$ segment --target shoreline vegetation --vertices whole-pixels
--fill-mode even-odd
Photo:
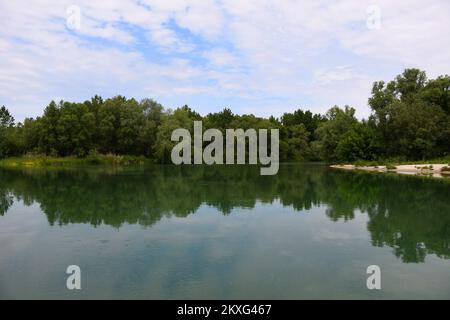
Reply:
[[[13,169],[67,169],[93,167],[113,168],[132,166],[143,166],[155,164],[154,160],[141,156],[104,154],[92,154],[85,157],[77,157],[73,156],[65,157],[55,157],[43,155],[27,155],[20,157],[13,157],[0,159],[0,168]],[[412,175],[425,177],[442,178],[450,178],[450,158],[417,162],[377,162],[361,161],[353,163],[341,164],[332,164],[328,163],[327,166],[332,169],[352,171],[360,171],[376,173],[394,173],[404,175]],[[286,165],[293,162],[285,162]],[[308,162],[297,162],[299,164]],[[322,163],[317,161],[313,163]]]
[[[155,164],[154,160],[140,156],[104,154],[96,154],[87,156],[82,158],[73,156],[65,157],[55,157],[43,155],[27,155],[20,157],[15,157],[0,159],[0,168],[25,168],[23,169],[60,168],[103,167],[113,167],[142,166]],[[439,178],[446,177],[450,178],[450,158],[425,161],[411,162],[412,161],[396,162],[375,162],[361,161],[353,163],[341,164],[327,164],[327,166],[333,169],[352,171],[360,171],[380,173],[395,173],[405,175],[413,175]],[[285,162],[285,164],[292,164],[292,162]],[[309,162],[296,162],[300,164]],[[320,162],[312,162],[320,164]]]
[[[450,163],[450,76],[440,76],[434,79],[428,79],[424,71],[417,69],[407,69],[390,82],[379,81],[374,83],[368,101],[371,111],[367,118],[361,120],[356,117],[356,109],[350,106],[333,106],[324,115],[300,109],[285,113],[279,117],[261,117],[250,114],[235,114],[229,108],[202,115],[186,105],[175,109],[166,108],[151,98],[138,100],[121,96],[104,99],[97,95],[83,102],[52,101],[45,107],[42,115],[17,122],[5,106],[0,107],[0,157],[4,166],[69,166],[89,164],[108,164],[116,165],[139,164],[147,162],[165,164],[171,164],[171,153],[177,142],[170,141],[174,130],[182,128],[188,130],[192,136],[195,121],[201,121],[204,130],[217,129],[223,134],[228,129],[279,130],[279,163],[319,161],[334,164],[345,164],[374,163],[372,170],[386,159],[395,159],[396,164],[430,164],[430,159],[449,159],[438,164]]]
[[[141,156],[119,155],[108,154],[104,155],[97,154],[99,155],[89,155],[82,158],[73,156],[63,157],[55,157],[42,155],[32,156],[12,157],[10,158],[0,159],[0,167],[7,168],[67,168],[89,166],[119,166],[142,165],[154,163],[149,159]]]
[[[378,164],[363,162],[352,164],[336,164],[330,165],[330,168],[342,170],[357,171],[363,171],[381,173],[393,173],[405,175],[427,176],[437,178],[450,178],[450,161],[444,161],[440,160],[433,160],[425,162],[420,162],[414,163],[410,162],[402,163],[392,163]]]

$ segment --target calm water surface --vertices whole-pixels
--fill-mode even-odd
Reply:
[[[333,171],[321,165],[282,165],[277,176],[261,177],[256,167],[190,167],[156,166],[147,168],[54,170],[0,170],[0,299],[28,298],[72,298],[213,299],[228,299],[375,298],[450,298],[450,181],[382,174]],[[74,264],[80,266],[82,273],[82,291],[66,290],[66,267]],[[382,290],[368,290],[366,286],[366,267],[374,264],[380,266],[382,273]]]

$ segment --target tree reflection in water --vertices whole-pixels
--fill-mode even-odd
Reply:
[[[0,169],[0,214],[4,215],[16,200],[28,205],[38,202],[50,225],[63,225],[71,223],[82,223],[97,226],[105,224],[118,228],[125,223],[151,226],[164,217],[185,217],[196,212],[199,207],[205,204],[216,208],[226,215],[234,208],[254,208],[257,201],[264,203],[270,203],[276,200],[300,213],[304,210],[322,205],[326,205],[326,215],[333,221],[343,220],[350,221],[360,212],[367,213],[369,218],[367,227],[374,246],[391,246],[395,254],[405,262],[423,262],[427,254],[434,254],[447,260],[450,256],[450,181],[379,174],[335,171],[320,165],[282,165],[277,176],[260,176],[258,167],[246,166],[186,166],[182,167],[168,166],[156,166],[130,169],[36,170]]]

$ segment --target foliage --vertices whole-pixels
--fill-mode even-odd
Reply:
[[[0,160],[0,166],[5,168],[22,167],[34,168],[51,167],[71,167],[78,166],[80,167],[88,165],[131,165],[144,164],[148,161],[145,157],[139,156],[131,156],[127,155],[125,156],[108,154],[104,155],[92,153],[85,157],[81,158],[72,156],[68,157],[54,157],[42,155],[17,157],[13,157]]]
[[[335,161],[342,160],[337,152],[337,150],[339,143],[342,139],[357,122],[355,115],[355,109],[348,106],[346,106],[344,110],[339,108],[337,105],[328,111],[326,115],[327,121],[321,124],[317,130],[316,133],[320,147],[321,157],[326,160],[331,161]]]
[[[433,79],[427,79],[425,72],[417,69],[407,69],[387,84],[383,81],[375,82],[368,100],[372,113],[367,120],[358,120],[355,115],[355,109],[349,106],[342,108],[335,106],[324,115],[317,114],[299,109],[291,113],[285,113],[278,119],[274,117],[264,118],[249,114],[237,115],[228,108],[203,116],[186,106],[174,110],[166,109],[156,101],[149,99],[137,100],[119,96],[103,100],[99,95],[81,103],[74,103],[65,101],[51,102],[45,107],[43,115],[35,119],[27,118],[21,123],[17,123],[5,106],[0,108],[0,158],[19,156],[29,154],[40,154],[52,157],[89,157],[92,153],[143,156],[160,163],[170,163],[170,153],[174,143],[170,140],[172,131],[177,128],[186,128],[192,132],[194,121],[202,121],[204,130],[215,127],[223,132],[228,128],[280,129],[280,161],[326,160],[331,162],[380,161],[396,159],[393,163],[404,161],[422,161],[450,156],[450,77],[446,75]]]

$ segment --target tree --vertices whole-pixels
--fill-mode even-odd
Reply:
[[[284,113],[281,118],[281,122],[283,126],[288,127],[303,124],[303,125],[309,134],[309,140],[312,140],[314,138],[314,134],[320,124],[326,120],[324,117],[318,114],[314,114],[310,111],[304,111],[299,109],[291,113]]]
[[[304,124],[298,124],[285,128],[282,139],[280,143],[280,147],[281,161],[301,161],[308,160],[311,156],[309,142],[309,138],[310,134],[307,130]]]
[[[183,107],[176,109],[172,114],[170,111],[164,115],[163,120],[161,125],[158,129],[154,156],[156,161],[160,163],[171,163],[170,157],[172,149],[176,143],[171,141],[171,137],[172,133],[175,129],[182,128],[188,129],[192,135],[193,129],[193,121],[198,119],[197,114],[191,112],[189,108]]]
[[[342,109],[337,106],[335,106],[328,111],[326,115],[327,121],[320,124],[316,132],[318,139],[321,156],[324,160],[331,161],[346,160],[344,159],[340,159],[337,150],[338,145],[342,138],[352,127],[358,121],[355,117],[355,109],[348,106]]]
[[[138,155],[139,149],[139,139],[138,139],[144,125],[145,121],[144,115],[141,107],[137,101],[133,99],[130,99],[122,104],[120,108],[119,121],[119,125],[117,129],[117,152],[121,154],[127,154]]]
[[[440,107],[448,114],[450,114],[450,76],[446,75],[447,76],[441,76],[435,79],[430,80],[423,89],[421,93],[421,97],[425,102],[431,103]]]
[[[15,121],[13,117],[10,113],[8,109],[4,106],[3,105],[0,109],[0,126],[4,128],[6,128],[14,126],[14,123]]]
[[[395,80],[395,86],[396,92],[402,102],[406,102],[409,103],[416,100],[421,91],[425,86],[427,78],[425,72],[418,69],[406,69],[402,74],[397,76]]]
[[[34,119],[32,118],[26,118],[23,125],[22,130],[22,135],[24,148],[24,152],[38,152],[39,143],[41,132],[41,122],[42,122],[41,118]]]
[[[224,130],[231,127],[229,126],[236,117],[229,108],[224,108],[223,111],[216,113],[209,113],[205,118],[205,128],[215,128],[223,131]]]
[[[64,102],[60,110],[60,115],[57,124],[58,148],[58,154],[65,156],[72,155],[82,156],[87,155],[93,146],[93,137],[95,130],[95,117],[94,115],[85,104],[77,103],[72,103]]]
[[[49,105],[45,108],[44,113],[41,119],[41,124],[39,134],[39,139],[38,146],[40,151],[48,155],[58,155],[58,138],[57,125],[60,115],[60,109],[53,100]]]
[[[152,157],[155,150],[156,140],[158,129],[162,123],[162,119],[164,115],[164,109],[162,105],[151,99],[143,99],[140,103],[144,117],[144,121],[138,137],[139,148],[139,153],[148,157]]]
[[[117,96],[106,100],[99,108],[97,117],[98,129],[98,135],[100,139],[98,146],[99,151],[106,153],[117,153],[119,149],[118,144],[118,130],[120,125],[120,121],[121,111],[122,104],[126,102],[126,98],[121,96]]]
[[[173,129],[182,128],[193,129],[193,121],[203,121],[203,129],[216,128],[225,133],[225,129],[280,129],[280,160],[285,161],[319,160],[340,161],[370,160],[396,157],[411,160],[445,156],[450,154],[450,77],[447,75],[428,80],[425,72],[417,69],[407,69],[391,81],[374,82],[368,102],[373,111],[367,120],[356,120],[354,109],[347,106],[343,109],[336,106],[330,109],[325,116],[298,109],[291,113],[284,113],[279,119],[274,117],[264,118],[249,114],[237,115],[227,108],[203,117],[186,105],[175,110],[165,110],[162,105],[152,99],[134,100],[119,95],[105,100],[98,95],[81,103],[51,101],[41,117],[34,119],[28,118],[22,123],[15,124],[14,119],[4,105],[0,109],[0,157],[25,154],[29,152],[60,156],[84,156],[91,152],[142,155],[163,163],[170,162],[170,153],[174,143],[170,140]]]
[[[397,156],[413,160],[441,156],[450,151],[447,118],[449,113],[450,97],[449,93],[450,79],[447,75],[435,79],[427,80],[425,72],[417,69],[407,69],[385,86],[384,82],[375,82],[372,91],[372,95],[369,99],[369,104],[374,112],[371,119],[375,124],[379,139],[379,154],[384,157],[390,157]]]
[[[336,147],[336,155],[337,159],[346,161],[369,160],[373,160],[377,158],[379,154],[379,148],[378,141],[375,130],[369,126],[366,122],[355,122],[345,134],[343,134]]]
[[[15,126],[15,121],[13,117],[5,106],[0,107],[0,158],[2,158],[18,154],[22,151],[21,144],[18,134],[18,130]]]
[[[399,101],[391,105],[389,115],[390,119],[387,126],[392,138],[389,142],[388,151],[388,156],[402,156],[412,160],[424,159],[436,157],[441,155],[442,151],[437,148],[439,142],[443,137],[447,123],[447,118],[445,113],[440,107],[420,101],[416,101],[411,104],[407,104]]]

